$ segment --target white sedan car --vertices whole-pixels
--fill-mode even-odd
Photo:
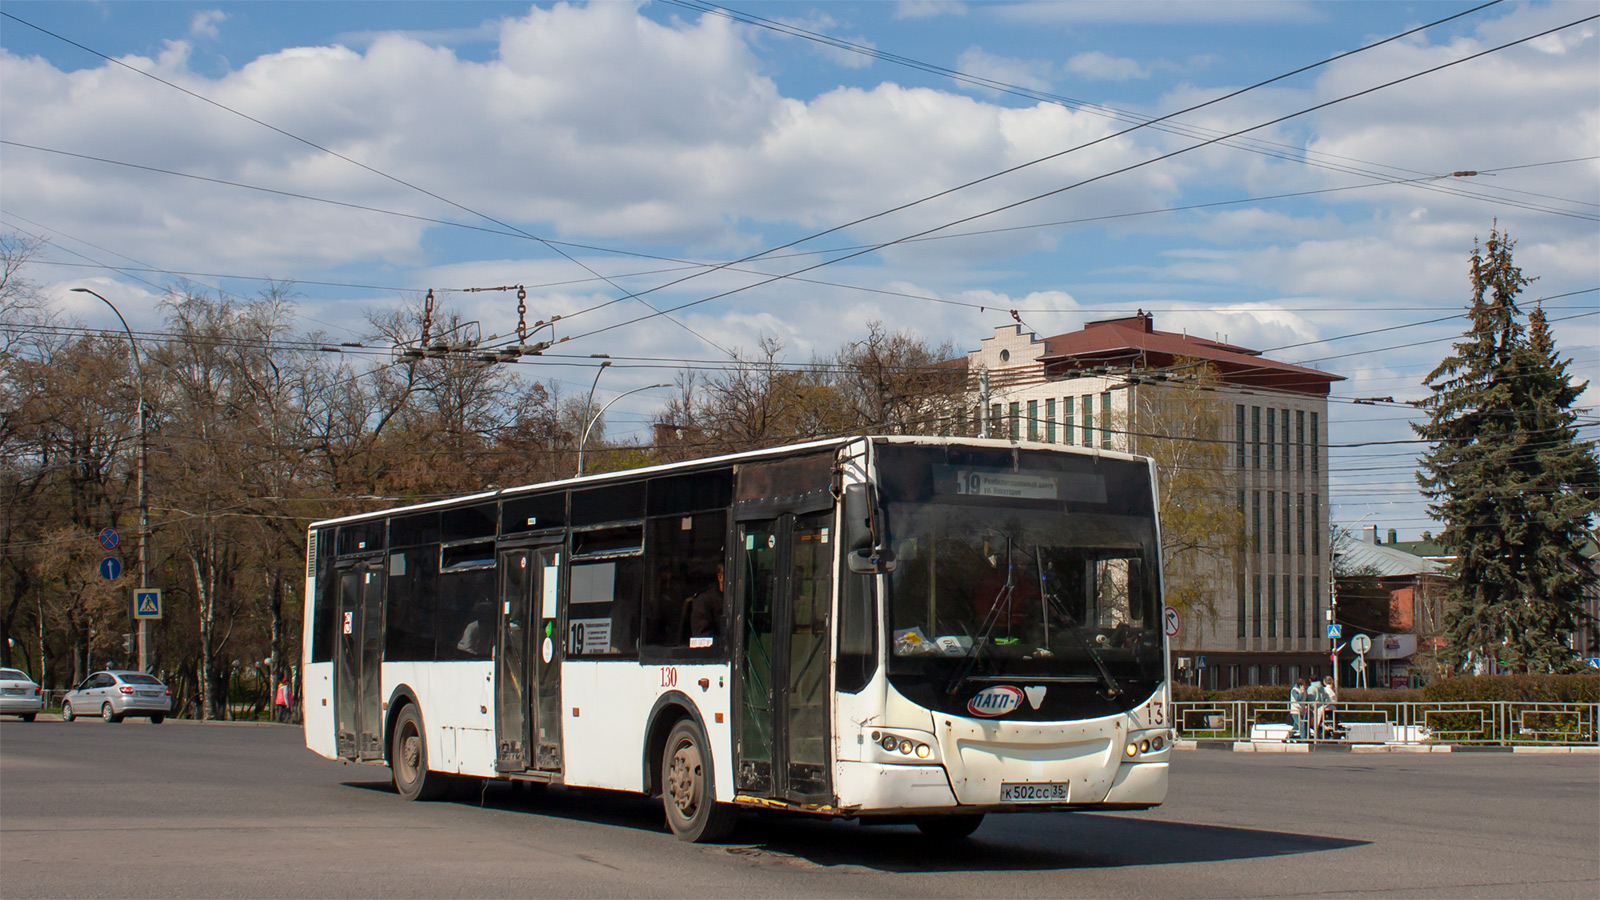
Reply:
[[[16,715],[29,722],[33,722],[43,706],[43,697],[42,690],[25,672],[12,668],[0,668],[0,715]]]

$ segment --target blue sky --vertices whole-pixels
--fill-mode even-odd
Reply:
[[[636,300],[579,312],[681,276],[667,260],[727,261],[1111,134],[1130,116],[1160,116],[1460,11],[1469,3],[751,3],[730,9],[925,64],[1037,92],[1020,97],[670,3],[12,3],[2,11],[60,36],[0,18],[0,139],[0,226],[50,241],[30,275],[64,311],[97,326],[115,324],[68,289],[88,285],[115,299],[137,328],[158,328],[160,296],[176,275],[97,269],[111,264],[192,273],[192,283],[249,297],[266,277],[295,282],[305,327],[344,341],[364,335],[367,312],[400,306],[432,287],[495,332],[510,329],[515,300],[445,288],[529,284],[530,319],[566,314],[571,358],[524,368],[569,394],[588,390],[592,353],[653,358],[609,370],[599,394],[671,379],[675,359],[711,360],[776,336],[796,363],[862,335],[871,320],[970,350],[1015,310],[1041,335],[1074,330],[1090,319],[1153,309],[1159,329],[1217,335],[1343,375],[1329,414],[1336,444],[1407,439],[1407,408],[1350,404],[1357,397],[1412,398],[1462,322],[1420,323],[1462,310],[1471,242],[1497,222],[1520,241],[1517,256],[1547,306],[1580,378],[1600,375],[1600,51],[1593,21],[1252,133],[1248,141],[1196,150],[897,247],[686,308],[672,318],[624,324],[648,311]],[[901,238],[1591,16],[1600,6],[1588,3],[1501,4],[1177,119],[1183,134],[1143,129],[806,245],[819,250]],[[1403,467],[1414,447],[1374,444],[1334,452],[1334,517],[1416,533],[1429,526]],[[406,182],[409,188],[107,62],[59,38],[86,46]],[[762,279],[726,270],[650,294],[657,307],[685,304]],[[128,163],[456,223],[443,225],[113,165]],[[655,402],[646,391],[612,408],[610,434],[637,433]],[[828,257],[796,255],[746,268],[776,275]],[[573,262],[483,216],[530,234],[573,242]]]

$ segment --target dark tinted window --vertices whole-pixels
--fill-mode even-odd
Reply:
[[[579,532],[574,532],[572,536],[573,557],[609,555],[620,555],[639,552],[642,548],[644,531],[641,523],[623,526]]]
[[[344,525],[338,528],[336,542],[338,555],[343,556],[377,552],[384,549],[385,521],[375,520]]]
[[[441,541],[447,543],[484,538],[492,538],[497,534],[498,520],[498,506],[494,501],[470,507],[445,510],[440,515]]]
[[[390,661],[427,661],[435,658],[435,621],[438,581],[438,552],[430,546],[392,551],[388,560],[386,629],[384,659]]]
[[[440,572],[447,572],[472,568],[492,567],[495,563],[495,544],[493,540],[472,542],[442,547],[440,551]]]
[[[841,577],[841,588],[837,672],[836,676],[838,690],[845,693],[857,693],[869,682],[876,669],[878,636],[874,586],[877,579],[872,574],[846,572]]]
[[[319,566],[316,596],[314,600],[312,615],[313,621],[311,662],[330,662],[333,657],[333,645],[336,628],[337,592],[337,579],[332,576],[331,531],[326,530],[318,533],[318,548]]]
[[[567,526],[567,496],[565,492],[507,499],[503,504],[501,534],[507,534],[562,527]]]
[[[694,650],[694,655],[716,656],[724,653],[725,619],[725,578],[723,574],[727,513],[720,511],[690,516],[674,516],[651,519],[648,528],[648,554],[651,576],[645,587],[643,643],[650,648]]]
[[[490,658],[494,643],[494,634],[497,623],[494,601],[497,571],[491,567],[441,574],[438,578],[440,588],[436,619],[437,660]]]
[[[731,468],[713,471],[663,477],[651,480],[648,485],[648,515],[652,517],[726,508],[731,503],[733,487],[733,474]]]
[[[152,685],[161,686],[162,682],[152,676],[136,673],[129,673],[118,676],[124,683],[135,685]]]
[[[440,540],[439,523],[439,514],[436,510],[391,519],[389,529],[389,546],[394,547],[410,547],[422,544],[436,543]]]
[[[571,499],[571,525],[578,526],[641,518],[644,514],[645,484],[641,481],[628,484],[609,486],[581,491],[573,491]]]

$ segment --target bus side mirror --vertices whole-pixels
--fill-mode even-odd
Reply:
[[[846,547],[851,552],[870,548],[878,544],[876,532],[877,518],[872,488],[869,484],[850,484],[844,488],[843,507]]]
[[[894,571],[894,555],[886,544],[883,532],[883,515],[876,502],[872,486],[867,484],[852,484],[845,487],[843,506],[847,566],[852,573],[878,573]]]

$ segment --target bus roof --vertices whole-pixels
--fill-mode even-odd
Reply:
[[[1136,462],[1147,461],[1147,457],[1109,449],[1045,443],[1034,441],[985,438],[906,435],[853,435],[645,467],[569,478],[460,495],[438,500],[356,514],[313,522],[309,527],[314,529],[405,513],[452,506],[476,500],[510,496],[561,487],[597,485],[689,469],[708,468],[771,457],[803,453],[863,441],[934,446],[957,444],[984,447],[1016,447],[1034,450],[1050,450]]]

